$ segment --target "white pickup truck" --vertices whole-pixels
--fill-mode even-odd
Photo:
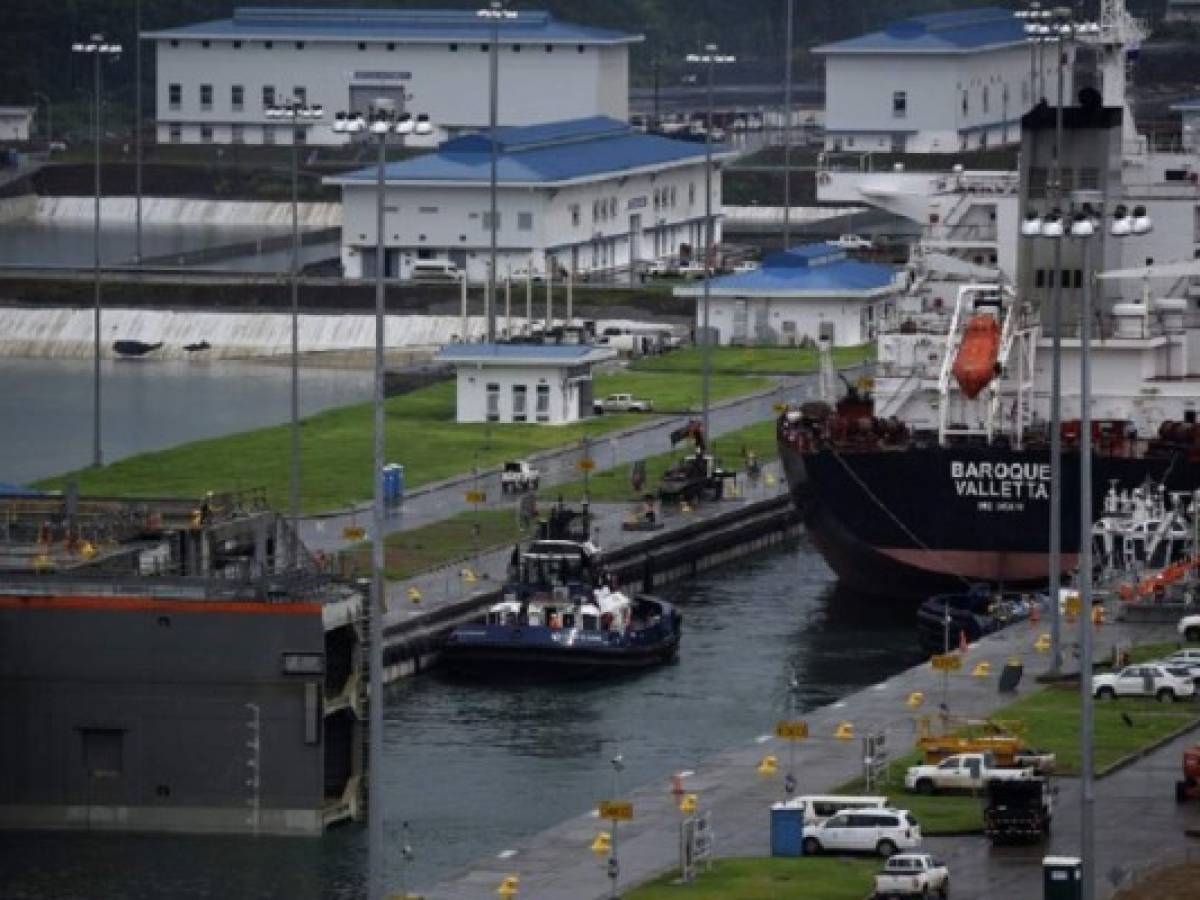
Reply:
[[[524,459],[519,461],[509,461],[504,464],[504,468],[501,474],[501,487],[502,493],[514,493],[529,490],[537,490],[540,480],[540,472]]]
[[[927,854],[904,853],[891,856],[881,872],[875,875],[874,898],[928,897],[935,893],[942,898],[947,898],[949,891],[949,872],[944,863]]]
[[[992,766],[991,754],[982,753],[953,754],[935,765],[919,765],[910,767],[905,774],[905,785],[908,790],[924,794],[930,794],[940,791],[969,790],[980,791],[989,780],[1019,780],[1033,778],[1034,772],[1027,768],[996,768]]]
[[[632,394],[624,393],[617,393],[609,395],[601,400],[595,400],[593,405],[595,414],[618,412],[650,412],[654,408],[651,400],[637,399]]]

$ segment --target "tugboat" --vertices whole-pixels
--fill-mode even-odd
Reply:
[[[553,671],[578,674],[642,668],[670,661],[676,655],[680,639],[682,616],[670,603],[641,593],[631,597],[618,590],[611,575],[604,569],[600,549],[589,540],[589,512],[575,512],[558,506],[527,549],[514,548],[510,576],[501,600],[488,609],[483,621],[454,628],[443,647],[442,659],[453,672],[500,674]]]

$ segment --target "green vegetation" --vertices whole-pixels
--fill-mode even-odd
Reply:
[[[644,422],[646,417],[634,414],[608,415],[566,426],[458,424],[454,421],[455,383],[443,382],[387,400],[385,412],[387,459],[405,464],[406,484],[411,487],[470,471],[473,466],[494,467],[505,461]],[[72,473],[86,494],[145,496],[197,496],[208,490],[265,487],[269,502],[283,509],[287,503],[291,427],[286,424],[134,456],[97,470],[87,469]],[[344,507],[371,496],[372,410],[368,403],[323,412],[302,421],[301,436],[303,509],[313,511]],[[596,376],[596,395],[629,390],[654,400],[657,410],[685,409],[698,400],[699,388],[695,380],[657,373],[623,373]],[[712,379],[713,398],[723,398],[757,390],[767,385],[764,379],[724,376]],[[63,489],[68,475],[42,481],[43,488]]]
[[[630,482],[631,464],[624,464],[592,474],[588,480],[588,494],[594,502],[617,502],[637,500],[644,492],[653,492],[666,469],[689,452],[692,445],[688,442],[674,450],[646,458],[646,477],[642,492],[634,492]],[[753,451],[761,462],[777,457],[774,421],[765,421],[731,432],[716,439],[713,443],[717,457],[728,467],[744,470],[743,450]],[[584,497],[584,480],[543,489],[540,494],[548,500],[560,497],[575,503]],[[592,452],[598,462],[603,463],[607,449],[602,441]]]
[[[1176,642],[1169,642],[1135,645],[1129,649],[1129,663],[1134,664],[1161,659],[1184,647],[1193,647],[1198,645],[1187,642],[1180,641]]]
[[[919,822],[924,836],[952,833],[983,831],[982,806],[979,797],[963,794],[947,794],[925,795],[907,792],[904,786],[904,777],[908,768],[921,762],[921,754],[914,750],[889,763],[887,774],[887,789],[882,792],[893,807],[909,810]],[[831,790],[835,794],[866,794],[864,779],[856,778]]]
[[[520,537],[515,508],[504,508],[464,512],[450,518],[418,528],[388,535],[385,546],[385,576],[390,580],[403,580],[418,574],[468,557],[479,551],[509,544]],[[338,570],[347,575],[367,575],[370,570],[371,543],[367,542],[339,553]]]
[[[796,374],[816,371],[818,364],[818,352],[814,349],[779,347],[714,347],[712,357],[712,372],[717,373],[742,374]],[[657,356],[643,358],[632,364],[635,370],[649,372],[701,372],[702,358],[699,348],[692,347]],[[872,358],[875,346],[869,345],[833,348],[833,362],[837,368],[856,365]]]
[[[797,900],[861,900],[872,889],[874,873],[880,869],[880,861],[823,857],[716,859],[710,872],[700,872],[691,884],[672,884],[679,877],[677,871],[659,878],[641,887],[624,892],[627,900],[670,900],[675,897],[697,900],[774,900],[783,896]]]

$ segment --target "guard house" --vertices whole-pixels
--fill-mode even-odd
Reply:
[[[442,137],[488,126],[492,22],[477,15],[476,9],[328,9],[295,7],[236,8],[231,18],[143,32],[141,38],[154,43],[156,58],[156,124],[159,143],[286,144],[342,145],[352,138],[332,131],[334,112],[367,110],[377,98],[391,99],[397,106],[429,115]],[[628,49],[643,39],[640,35],[560,21],[546,11],[521,9],[499,23],[498,61],[499,85],[498,121],[502,125],[524,125],[575,116],[601,115],[628,118]],[[306,130],[265,118],[264,108],[290,100],[325,106],[325,119]]]
[[[32,107],[12,106],[0,106],[0,141],[24,142],[30,139],[36,108]]]
[[[635,132],[627,123],[604,115],[467,135],[444,142],[436,152],[386,165],[385,275],[408,280],[417,262],[446,261],[472,281],[486,281],[490,250],[490,173],[492,141],[497,149],[497,278],[518,280],[563,272],[579,274],[624,271],[650,260],[693,254],[703,246],[705,148],[702,143]],[[376,166],[325,179],[342,188],[343,218],[341,260],[347,278],[373,277],[376,264],[377,170]],[[720,164],[734,154],[722,144],[713,151],[712,208],[721,208]],[[715,241],[720,241],[720,215],[714,226]]]
[[[1011,9],[985,7],[918,16],[894,22],[881,30],[814,48],[826,61],[826,149],[838,151],[879,151],[904,153],[953,152],[1012,144],[1020,141],[1020,117],[1050,90],[1056,90],[1057,69],[1054,53],[1031,54],[1022,20],[1015,18]],[[1068,66],[1064,95],[1074,95]]]
[[[1200,97],[1193,97],[1173,103],[1169,108],[1173,112],[1181,113],[1181,146],[1186,151],[1194,151],[1200,148]],[[1196,8],[1200,11],[1200,3]]]
[[[594,364],[616,358],[616,351],[587,345],[484,344],[447,345],[437,356],[438,361],[453,363],[457,371],[457,422],[474,422],[561,424],[577,421],[592,414],[593,396],[592,372]]]
[[[758,270],[714,278],[710,283],[710,324],[720,345],[771,345],[796,346],[824,339],[836,346],[858,345],[874,339],[876,324],[887,314],[901,286],[896,267],[847,258],[847,252],[833,245],[821,243],[794,248],[769,255]],[[674,296],[695,299],[697,328],[703,323],[703,284],[675,287]]]

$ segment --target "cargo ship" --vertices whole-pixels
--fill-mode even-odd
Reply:
[[[1200,429],[1197,425],[1200,325],[1188,310],[1200,299],[1200,266],[1195,261],[1198,160],[1192,152],[1153,150],[1133,132],[1129,110],[1110,98],[1109,81],[1124,88],[1123,53],[1101,55],[1105,94],[1087,88],[1062,113],[1061,147],[1056,150],[1058,110],[1042,101],[1022,117],[1019,172],[954,172],[928,181],[929,196],[915,202],[911,174],[889,200],[887,173],[829,172],[820,200],[869,202],[897,211],[917,209],[925,231],[908,264],[907,289],[877,323],[875,377],[845,392],[791,408],[778,419],[777,441],[790,487],[815,545],[844,584],[874,594],[925,596],[980,580],[1013,587],[1044,584],[1049,574],[1051,466],[1050,437],[1055,281],[1061,285],[1062,570],[1074,569],[1082,530],[1079,520],[1080,304],[1084,285],[1092,285],[1091,404],[1093,448],[1093,509],[1102,511],[1108,490],[1131,491],[1150,481],[1170,492],[1190,492],[1200,486]],[[1072,214],[1093,222],[1095,238],[1047,237],[1070,231]],[[1061,160],[1060,192],[1054,190],[1055,160]],[[1062,264],[1053,259],[1057,240]]]

